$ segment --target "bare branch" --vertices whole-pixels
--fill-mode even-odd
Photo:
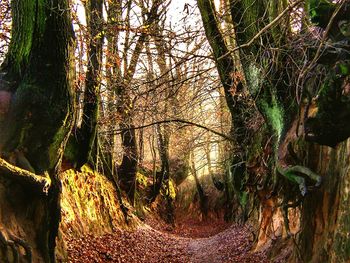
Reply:
[[[299,0],[289,5],[274,19],[268,24],[259,31],[251,40],[246,43],[236,47],[229,51],[229,52],[218,58],[218,60],[223,58],[240,49],[246,48],[253,44],[260,36],[276,24],[284,15],[303,2],[305,1],[303,0]]]
[[[155,122],[154,122],[140,126],[127,128],[121,129],[116,129],[112,131],[107,131],[104,133],[110,133],[108,132],[115,133],[116,133],[124,131],[128,129],[141,129],[155,125],[159,124],[170,123],[180,123],[187,124],[192,126],[196,126],[221,137],[230,141],[235,141],[234,138],[222,133],[203,125],[189,121],[181,119],[165,119],[167,120],[163,120]]]

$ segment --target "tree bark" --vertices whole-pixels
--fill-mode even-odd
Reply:
[[[103,15],[102,11],[103,7],[103,0],[90,0],[85,3],[85,9],[87,24],[87,28],[89,35],[89,44],[87,56],[89,58],[88,61],[85,85],[85,90],[83,103],[82,120],[81,127],[77,128],[76,143],[76,150],[78,153],[75,158],[77,163],[77,168],[79,168],[85,164],[88,163],[94,167],[97,161],[98,143],[98,128],[97,124],[99,116],[100,106],[100,90],[102,55],[102,49],[104,37],[102,28],[103,24]]]
[[[60,218],[60,201],[61,185],[58,177],[63,151],[72,126],[74,115],[74,94],[71,83],[74,73],[71,69],[71,56],[73,41],[73,33],[68,5],[68,1],[44,0],[46,1],[13,0],[11,5],[13,21],[11,42],[5,62],[1,66],[1,72],[9,85],[0,87],[2,91],[10,92],[11,100],[9,107],[0,119],[0,155],[10,161],[10,156],[17,152],[17,158],[25,160],[35,173],[16,169],[2,162],[1,167],[7,169],[2,169],[0,178],[1,212],[1,225],[7,231],[10,240],[1,246],[2,251],[0,261],[7,262],[12,256],[37,262],[54,262],[56,240]],[[16,245],[25,247],[25,253],[20,250],[10,253],[6,253],[12,236]],[[45,185],[44,191],[40,186],[42,181]],[[16,180],[8,174],[16,174]],[[30,178],[31,184],[24,183]],[[21,173],[27,177],[22,179]]]
[[[164,183],[165,187],[168,185],[170,177],[169,164],[169,141],[168,134],[162,132],[161,130],[161,126],[157,124],[156,128],[156,132],[158,144],[158,150],[161,163],[161,170],[160,172],[156,172],[156,175],[153,188],[152,195],[150,202],[153,202],[159,194],[162,186]]]
[[[209,207],[208,201],[208,197],[203,188],[199,180],[196,167],[195,164],[195,159],[193,151],[192,151],[190,155],[190,159],[191,159],[190,163],[191,173],[193,176],[194,177],[196,186],[197,192],[199,199],[200,210],[202,214],[202,221],[204,218],[205,220],[208,215],[208,205]]]
[[[269,127],[270,139],[264,148],[272,147],[268,165],[270,172],[265,175],[264,186],[269,188],[281,198],[288,201],[283,206],[288,206],[288,202],[295,201],[301,196],[307,196],[303,200],[299,246],[300,257],[306,262],[330,262],[336,258],[331,251],[335,247],[345,263],[349,258],[345,252],[349,247],[344,238],[345,224],[345,216],[349,214],[345,207],[347,194],[343,197],[338,195],[339,189],[344,193],[344,187],[348,182],[345,170],[337,165],[344,165],[342,157],[346,148],[343,144],[339,152],[313,146],[304,149],[310,157],[307,161],[291,160],[287,151],[289,144],[296,145],[295,122],[297,118],[297,103],[296,92],[299,88],[294,74],[299,74],[297,69],[287,69],[288,57],[284,54],[293,54],[293,46],[288,46],[287,37],[291,37],[288,16],[284,17],[289,11],[301,4],[300,0],[288,5],[287,1],[261,1],[247,0],[241,1],[231,0],[231,13],[234,26],[237,45],[236,50],[239,49],[245,79],[251,96],[255,98],[255,103]],[[340,55],[333,57],[324,68],[326,72],[321,87],[317,87],[318,95],[316,102],[318,111],[314,117],[308,117],[308,109],[305,114],[305,132],[307,140],[334,147],[349,136],[348,92],[344,90],[349,86],[349,54],[347,49],[343,47]],[[336,44],[340,42],[345,43],[349,41],[348,27],[349,1],[341,1],[336,4],[330,1],[315,1],[309,0],[310,19],[324,29],[324,34],[320,48],[326,42]],[[208,39],[212,46],[214,54],[224,45],[224,41],[212,43],[218,33],[212,25],[216,18],[209,14],[210,1],[198,1],[205,26]],[[313,58],[309,60],[306,70],[314,70],[316,63],[328,60],[319,55],[320,47]],[[289,185],[297,186],[298,190],[293,193]],[[305,78],[309,72],[301,72],[300,78]],[[345,243],[341,247],[336,235]],[[338,225],[337,214],[343,217]],[[302,87],[304,94],[312,92]],[[341,210],[337,210],[339,202],[343,205]],[[228,52],[219,57],[223,58],[229,56]],[[325,184],[320,186],[321,180],[320,173]],[[335,226],[340,226],[342,230],[334,230]],[[288,216],[288,207],[284,214]],[[280,52],[275,50],[285,50]]]

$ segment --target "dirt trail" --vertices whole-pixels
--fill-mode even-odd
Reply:
[[[237,227],[232,226],[224,231],[217,234],[208,238],[203,238],[191,239],[189,243],[188,250],[191,256],[191,262],[196,263],[229,262],[264,262],[264,255],[260,254],[259,255],[250,253],[251,245],[249,238],[247,229],[241,227]]]
[[[88,236],[78,239],[73,239],[68,241],[69,262],[121,262],[130,263],[137,262],[154,263],[158,262],[171,263],[210,263],[233,262],[268,262],[263,254],[251,253],[250,251],[252,243],[249,240],[249,232],[246,227],[232,226],[221,232],[210,237],[200,238],[182,237],[169,232],[157,230],[148,225],[143,225],[133,232],[118,230],[114,233],[98,237]]]

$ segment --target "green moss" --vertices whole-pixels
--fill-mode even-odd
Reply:
[[[338,63],[337,64],[335,70],[336,72],[340,77],[344,77],[350,75],[350,65],[349,61],[343,62],[345,61]]]
[[[248,65],[248,69],[245,73],[249,84],[249,90],[252,96],[253,97],[254,97],[259,93],[261,85],[261,72],[259,68],[255,65],[253,63]]]
[[[247,162],[248,164],[252,164],[262,156],[263,152],[264,140],[266,137],[266,126],[265,124],[261,127],[260,132],[255,133],[253,136],[252,143],[249,148],[247,156]]]
[[[147,195],[146,191],[148,186],[148,178],[143,174],[137,171],[136,176],[136,189],[134,197],[134,208],[135,206],[134,214],[138,217],[142,219],[144,218],[148,211],[145,202],[145,196],[147,196]]]
[[[140,186],[147,187],[148,185],[148,180],[146,176],[139,172],[137,172],[136,175],[136,181],[138,186]]]
[[[23,126],[19,134],[19,145],[22,145],[25,141],[26,136],[28,132],[29,131],[30,131],[33,126],[31,123],[28,123],[24,126]]]
[[[47,5],[46,0],[37,0],[37,6],[35,11],[36,13],[36,27],[37,25],[36,32],[37,36],[35,37],[42,37],[45,30],[46,23],[45,6]]]
[[[64,157],[68,160],[72,161],[73,162],[77,160],[79,153],[78,145],[74,136],[70,136],[70,137],[66,145],[64,152]]]
[[[198,0],[198,5],[200,9],[203,22],[204,22],[205,25],[206,23],[211,26],[205,26],[206,33],[209,39],[211,40],[210,36],[215,36],[217,37],[212,38],[217,40],[218,36],[217,35],[219,31],[216,25],[217,25],[216,18],[213,14],[212,11],[216,9],[213,5],[213,1],[210,1]],[[221,56],[221,55],[225,53],[225,45],[220,45],[222,44],[217,41],[211,41],[211,45],[214,55],[215,58],[217,58]],[[221,70],[225,71],[228,69],[219,69],[219,73]]]
[[[41,37],[44,31],[45,27],[45,0],[31,1],[33,0],[12,0],[13,11],[12,13],[13,19],[12,40],[10,45],[9,50],[8,58],[14,72],[9,72],[15,75],[21,75],[21,71],[23,66],[28,62],[33,43],[33,39],[34,33],[36,38]],[[17,12],[17,10],[22,10],[27,14],[24,16],[21,15],[21,12]]]
[[[267,117],[268,125],[270,126],[277,137],[277,143],[281,139],[282,133],[284,126],[283,116],[284,116],[283,108],[279,105],[276,98],[274,94],[272,94],[271,101],[271,103],[269,103],[265,100],[261,100],[261,106],[265,114],[266,119]]]
[[[67,134],[69,127],[69,114],[67,114],[63,122],[62,121],[62,125],[59,129],[54,136],[54,137],[51,144],[50,144],[48,153],[49,155],[49,166],[50,168],[54,167],[55,164],[56,166],[57,159],[59,155],[59,151],[61,147],[62,142]]]
[[[303,196],[305,195],[307,191],[306,187],[305,180],[304,178],[297,175],[294,172],[288,171],[284,172],[280,172],[283,176],[293,183],[298,185],[300,191]]]
[[[93,169],[89,168],[91,167],[87,165],[83,165],[81,168],[81,171],[84,173],[94,173]]]
[[[268,2],[268,6],[269,22],[272,22],[288,5],[288,1],[286,0],[281,0],[279,1],[270,1]],[[280,45],[284,38],[284,34],[281,34],[281,28],[279,27],[272,27],[270,30],[273,38],[276,45]],[[288,24],[287,20],[282,22],[284,24]],[[284,30],[288,30],[287,26],[286,28],[283,28],[282,33]]]
[[[119,227],[124,225],[124,217],[120,209],[119,204],[116,198],[116,193],[113,184],[107,180],[103,175],[92,170],[88,165],[84,165],[81,169],[81,173],[71,169],[66,171],[60,175],[63,187],[61,204],[62,212],[62,221],[61,226],[64,233],[66,231],[72,234],[103,233],[111,231],[113,227]]]
[[[242,207],[245,207],[247,205],[248,201],[248,193],[246,192],[242,192],[240,198],[240,203]]]
[[[245,13],[243,17],[244,21],[244,25],[248,26],[245,28],[244,35],[246,35],[245,43],[246,42],[247,42],[255,36],[258,31],[259,33],[261,24],[257,22],[257,18],[262,19],[266,18],[265,13],[266,15],[266,12],[265,7],[266,7],[265,3],[261,3],[261,2],[257,3],[256,0],[241,0],[242,4],[243,10],[240,11]]]

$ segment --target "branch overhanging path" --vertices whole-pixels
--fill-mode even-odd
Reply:
[[[138,130],[136,129],[141,129],[153,126],[158,124],[173,123],[180,123],[198,127],[221,137],[227,140],[231,141],[235,141],[234,138],[231,137],[206,126],[193,122],[181,119],[165,119],[167,120],[163,120],[135,127],[129,128],[128,129],[133,129]],[[126,128],[124,129],[115,129],[111,131],[106,131],[102,133],[113,134],[117,134],[123,131],[127,130]]]

